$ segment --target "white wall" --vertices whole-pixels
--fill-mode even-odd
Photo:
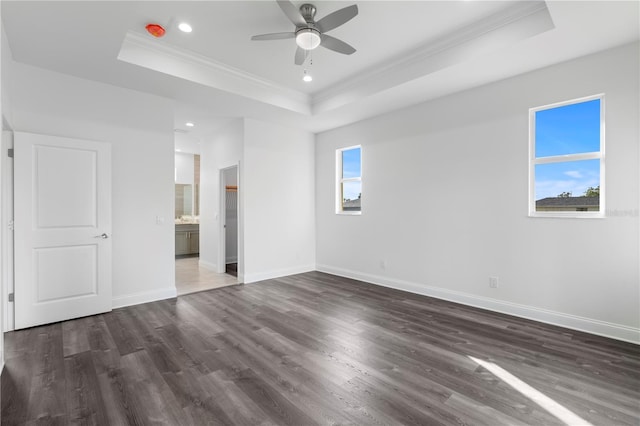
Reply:
[[[189,153],[185,153],[175,152],[175,184],[185,184],[194,185],[194,155]]]
[[[244,168],[244,182],[240,183],[244,196],[245,282],[249,282],[308,271],[315,269],[315,234],[314,135],[310,133],[254,120],[248,118],[245,123]]]
[[[3,87],[6,87],[11,78],[11,67],[10,69],[12,55],[8,39],[0,21],[0,36],[1,40],[0,53],[1,82]],[[9,127],[12,121],[11,110],[11,103],[9,90],[2,90],[1,95],[2,111],[3,127]]]
[[[202,265],[218,271],[224,271],[224,259],[220,258],[218,250],[220,230],[219,212],[220,204],[220,169],[239,164],[239,219],[238,276],[241,281],[247,283],[315,269],[315,241],[314,136],[310,133],[249,119],[239,119],[232,122],[209,139],[202,142],[201,155],[201,199],[200,242],[201,246],[200,261]]]
[[[12,79],[5,84],[4,90],[10,90],[13,130],[110,142],[112,146],[113,276],[113,294],[115,307],[175,296],[174,247],[174,157],[173,110],[171,102],[166,99],[52,72],[12,62]]]
[[[586,57],[457,94],[318,135],[316,147],[317,253],[318,269],[371,282],[497,310],[640,343],[639,241],[638,43]],[[604,219],[548,219],[527,217],[528,183],[528,108],[600,93],[606,94],[606,182],[608,218]],[[362,216],[335,216],[335,148],[362,144],[363,172]],[[488,276],[499,276],[500,288],[488,288]]]
[[[224,260],[220,258],[220,253],[218,249],[220,242],[220,203],[221,199],[220,188],[220,170],[237,165],[241,162],[244,150],[244,124],[242,118],[232,121],[209,138],[207,138],[201,142],[200,227],[200,265],[215,271],[224,272]],[[239,217],[240,232],[242,232],[242,184],[243,180],[242,175],[243,169],[242,164],[240,168]],[[238,278],[242,280],[243,247],[241,242],[238,248]]]

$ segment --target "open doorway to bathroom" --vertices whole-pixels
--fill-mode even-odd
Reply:
[[[186,137],[176,138],[175,167],[175,281],[178,296],[201,291],[209,290],[239,283],[236,277],[216,270],[216,265],[212,269],[207,262],[202,262],[200,257],[201,249],[207,242],[201,238],[207,233],[201,233],[201,201],[203,197],[216,197],[213,193],[201,193],[201,174],[207,176],[207,163],[201,163],[200,144]],[[218,173],[217,169],[209,173]]]
[[[191,286],[193,282],[199,279],[200,226],[199,222],[200,210],[200,156],[197,152],[197,143],[190,147],[176,147],[175,158],[175,212],[174,216],[175,224],[176,287],[179,294],[185,294],[187,288]]]

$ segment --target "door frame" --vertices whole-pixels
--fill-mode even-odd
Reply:
[[[241,283],[244,274],[242,248],[241,242],[242,228],[241,213],[242,209],[241,196],[242,186],[240,170],[240,163],[219,169],[219,193],[220,197],[219,208],[219,221],[218,262],[217,273],[226,273],[226,230],[225,226],[226,220],[226,189],[225,172],[236,167],[236,178],[238,188],[237,197],[237,252],[238,274],[238,279]]]
[[[2,174],[0,178],[1,182],[0,193],[2,208],[0,212],[0,220],[1,228],[0,237],[1,241],[0,252],[2,274],[0,278],[1,282],[2,299],[3,307],[3,323],[4,327],[2,331],[13,331],[15,327],[14,302],[10,300],[9,295],[14,293],[14,242],[13,223],[14,215],[13,196],[14,192],[13,181],[13,158],[9,157],[8,150],[13,148],[13,132],[10,130],[3,130],[2,135],[0,152],[1,156],[0,160],[1,164],[0,169]]]

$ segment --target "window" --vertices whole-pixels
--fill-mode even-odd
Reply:
[[[362,183],[361,164],[361,146],[337,149],[336,154],[337,185],[336,192],[337,196],[336,211],[337,214],[361,214],[361,208]]]
[[[604,217],[604,94],[530,109],[530,216],[573,217]]]

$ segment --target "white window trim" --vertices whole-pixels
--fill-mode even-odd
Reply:
[[[528,109],[529,111],[529,217],[564,218],[605,218],[605,202],[606,198],[605,193],[605,94],[598,94],[590,96],[556,103]],[[541,164],[586,160],[600,159],[600,189],[599,212],[579,212],[575,211],[559,212],[540,212],[536,211],[535,189],[535,166]],[[535,116],[538,111],[550,109],[567,105],[590,101],[596,99],[600,99],[600,152],[594,152],[535,158]]]
[[[335,178],[336,186],[335,198],[336,204],[336,214],[341,215],[351,215],[356,216],[362,214],[362,199],[361,204],[360,211],[346,211],[342,210],[342,190],[341,192],[342,183],[347,182],[362,182],[362,145],[356,145],[337,149],[336,150],[336,180]],[[343,151],[347,151],[356,148],[360,148],[360,177],[348,178],[342,178],[343,165],[342,162],[342,155]]]

